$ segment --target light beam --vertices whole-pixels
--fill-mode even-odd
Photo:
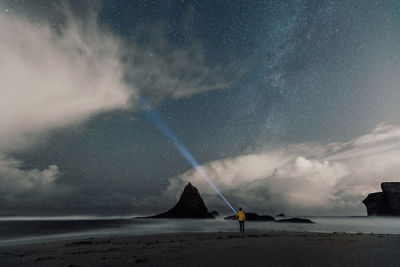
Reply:
[[[160,116],[158,115],[143,95],[140,98],[141,105],[143,109],[146,113],[151,122],[156,125],[162,134],[171,141],[179,152],[195,169],[206,181],[236,214],[237,212],[211,180],[192,155],[186,148],[183,144],[175,135],[172,130]]]

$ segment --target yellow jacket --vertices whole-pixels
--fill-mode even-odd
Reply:
[[[236,215],[237,216],[239,221],[245,221],[245,213],[243,211],[239,211]]]

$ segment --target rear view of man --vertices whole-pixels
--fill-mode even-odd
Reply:
[[[239,208],[239,210],[237,214],[235,215],[238,217],[240,228],[240,232],[245,232],[244,225],[245,218],[245,214],[242,209],[243,208]]]

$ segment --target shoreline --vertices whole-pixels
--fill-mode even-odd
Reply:
[[[269,231],[267,232],[225,232],[161,234],[156,234],[137,236],[118,236],[96,237],[6,246],[0,247],[0,266],[9,266],[25,265],[34,266],[51,266],[58,265],[69,266],[129,266],[139,264],[143,266],[254,266],[266,265],[275,266],[379,266],[385,265],[400,266],[400,235],[392,234],[381,234],[323,233],[301,232]]]

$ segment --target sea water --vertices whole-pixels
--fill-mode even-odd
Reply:
[[[140,219],[135,216],[65,216],[63,217],[0,217],[0,245],[4,245],[41,242],[55,240],[62,240],[95,237],[157,234],[174,233],[205,232],[232,232],[240,230],[237,221],[225,220],[221,217],[214,219]],[[268,221],[264,222],[246,221],[246,232],[277,231],[302,232],[317,232],[330,233],[337,232],[375,234],[400,234],[400,218],[392,217],[319,217],[302,216],[302,218],[308,218],[316,224],[282,223]]]

